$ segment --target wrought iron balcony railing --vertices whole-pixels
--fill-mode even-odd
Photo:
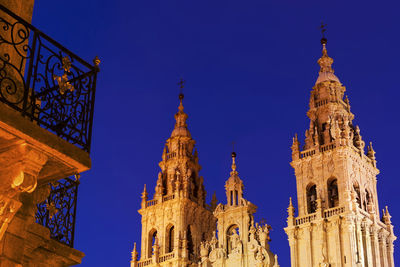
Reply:
[[[91,136],[97,74],[99,70],[98,66],[100,62],[97,57],[93,60],[94,66],[88,63],[0,4],[0,101],[46,129],[85,151],[90,153]],[[78,176],[74,176],[50,183],[50,194],[46,201],[37,205],[36,222],[48,228],[52,238],[73,248],[77,198],[79,181]]]
[[[96,56],[93,66],[88,63],[0,4],[0,101],[6,104],[37,123],[37,124],[71,143],[88,152],[90,151],[91,136],[94,106],[96,82],[99,61]]]
[[[79,180],[79,174],[74,177],[69,177],[50,184],[50,194],[47,200],[37,205],[37,211],[35,217],[37,223],[49,228],[51,238],[56,240],[73,248],[75,224],[76,215],[77,199]]]

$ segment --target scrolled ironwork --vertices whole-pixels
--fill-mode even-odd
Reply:
[[[49,228],[51,238],[67,245],[73,248],[76,212],[77,198],[79,179],[71,177],[69,177],[49,184],[51,188],[49,197],[43,202],[37,205],[37,211],[35,217],[37,223]]]
[[[71,143],[88,152],[90,151],[91,135],[97,73],[99,70],[98,66],[100,62],[96,56],[93,66],[88,63],[4,7],[0,4],[0,101],[8,105],[33,121]]]

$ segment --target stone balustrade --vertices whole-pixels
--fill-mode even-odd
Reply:
[[[329,218],[329,217],[343,213],[344,213],[345,209],[345,207],[335,207],[328,209],[324,210],[323,217],[325,218]]]
[[[168,195],[163,197],[163,202],[168,201],[174,199],[175,199],[175,194],[171,194],[173,195]]]
[[[171,252],[160,256],[159,257],[157,260],[157,263],[161,263],[175,258],[175,252]],[[148,266],[153,264],[153,259],[151,258],[149,259],[142,260],[138,262],[137,263],[135,267],[141,267]]]
[[[151,199],[153,200],[148,200],[146,203],[146,207],[150,207],[155,205],[158,204],[158,200],[156,199]],[[162,202],[164,202],[175,199],[175,194],[170,195],[164,196],[163,195],[161,203]]]
[[[315,102],[315,107],[319,107],[327,104],[329,101],[328,99],[322,99],[322,100]]]
[[[153,206],[157,204],[157,200],[153,199],[154,200],[150,200],[146,202],[146,207],[148,207]]]
[[[315,220],[317,216],[316,217],[316,213],[312,213],[314,214],[311,214],[304,216],[296,218],[295,223],[296,226],[306,223],[311,222]]]
[[[322,145],[320,148],[320,152],[323,152],[334,149],[336,147],[335,143],[331,142],[333,143],[329,143],[325,145]]]
[[[315,154],[316,153],[316,149],[315,148],[311,148],[313,149],[310,149],[300,152],[300,158],[303,158],[311,156]]]
[[[137,267],[142,267],[147,266],[152,264],[152,259],[145,259],[147,260],[142,260],[137,263]]]
[[[175,257],[175,253],[173,252],[169,253],[168,253],[160,257],[158,262],[160,263],[163,262],[167,261],[174,258]]]

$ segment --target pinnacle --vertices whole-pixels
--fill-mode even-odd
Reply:
[[[326,46],[326,42],[321,42],[323,47],[322,50],[322,54],[321,58],[318,59],[318,64],[320,65],[320,69],[318,78],[316,82],[316,84],[326,81],[330,80],[331,81],[335,81],[340,83],[339,79],[337,77],[334,73],[334,71],[332,67],[333,61],[333,59],[328,56],[328,54]]]

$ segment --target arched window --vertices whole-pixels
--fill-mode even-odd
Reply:
[[[328,194],[329,206],[330,208],[337,207],[339,204],[339,195],[338,190],[337,179],[333,179],[333,180],[328,181]]]
[[[166,231],[166,235],[165,242],[166,242],[165,247],[165,253],[169,253],[173,251],[174,249],[174,227],[175,226],[171,225],[167,227]]]
[[[148,240],[148,258],[151,258],[153,250],[153,246],[155,243],[157,235],[157,231],[156,229],[152,229],[149,233]]]
[[[360,189],[358,184],[356,182],[353,186],[353,188],[356,193],[356,201],[360,209],[361,207],[362,209],[361,200]]]
[[[194,254],[194,250],[193,239],[191,230],[191,226],[189,225],[188,224],[187,229],[186,235],[188,250],[189,250],[189,254]]]
[[[239,195],[238,190],[235,190],[235,198],[236,206],[240,205],[239,204]]]
[[[368,206],[369,204],[373,204],[372,194],[370,194],[370,193],[366,188],[365,193],[365,197],[366,203],[364,208],[367,212],[368,210]]]
[[[317,206],[316,199],[317,201],[317,196],[316,185],[314,184],[312,184],[307,187],[307,203],[308,213],[314,213],[316,210]]]
[[[229,254],[231,253],[233,248],[237,245],[234,245],[240,240],[239,235],[239,228],[237,225],[233,225],[229,227],[226,233],[227,247],[227,253]]]

